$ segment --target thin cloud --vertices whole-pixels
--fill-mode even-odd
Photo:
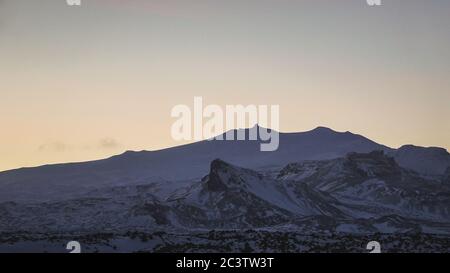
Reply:
[[[122,145],[113,138],[104,138],[99,141],[99,147],[102,149],[115,149],[121,147]]]
[[[110,137],[106,137],[94,142],[90,143],[81,145],[70,145],[65,143],[61,141],[50,141],[42,144],[38,146],[38,152],[46,152],[50,153],[51,152],[58,153],[77,150],[111,150],[120,148],[123,145],[115,139]]]
[[[68,148],[66,144],[62,142],[56,141],[52,141],[54,142],[48,142],[43,144],[38,147],[38,151],[43,152],[63,152],[67,150]]]

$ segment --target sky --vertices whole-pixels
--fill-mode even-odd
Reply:
[[[450,0],[382,0],[382,7],[369,7],[364,0],[228,0],[224,1],[214,0],[83,0],[80,7],[68,6],[64,0],[0,0],[0,170],[53,163],[83,161],[103,158],[129,150],[155,150],[182,144],[171,137],[170,130],[174,120],[169,113],[176,104],[192,105],[194,96],[202,96],[205,104],[251,104],[280,105],[280,131],[285,132],[307,131],[319,126],[361,134],[377,142],[396,148],[404,144],[450,148]]]

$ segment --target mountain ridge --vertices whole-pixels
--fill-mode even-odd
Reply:
[[[435,181],[424,178],[413,172],[402,168],[390,157],[381,152],[353,153],[343,158],[290,164],[279,171],[263,173],[233,165],[220,159],[213,160],[209,165],[209,172],[203,178],[168,190],[166,195],[162,194],[160,187],[167,187],[167,183],[120,186],[116,186],[64,200],[32,203],[0,202],[0,210],[3,216],[0,220],[0,230],[7,231],[46,232],[50,234],[54,232],[99,232],[103,230],[121,233],[138,230],[149,232],[168,230],[183,232],[218,229],[224,230],[267,228],[275,231],[286,228],[306,234],[327,232],[368,233],[380,232],[387,233],[402,233],[406,232],[423,233],[450,234],[450,185],[442,185]]]
[[[94,163],[100,161],[102,161],[124,156],[134,156],[151,153],[164,151],[174,149],[181,148],[195,144],[203,142],[208,140],[205,139],[200,141],[163,148],[154,150],[127,150],[121,153],[103,158],[91,160],[59,163],[44,164],[42,165],[26,167],[22,167],[5,170],[0,171],[0,174],[7,172],[21,171],[31,169],[64,165],[74,165],[88,163]],[[387,146],[378,143],[367,138],[362,135],[350,132],[351,131],[340,132],[325,126],[318,126],[313,129],[305,131],[299,132],[279,132],[280,134],[287,135],[293,135],[311,133],[323,132],[339,134],[352,134],[350,135],[361,137],[370,141],[374,143],[385,147],[389,149],[394,149]],[[226,135],[227,132],[234,131],[244,130],[249,131],[251,128],[239,129],[233,129],[229,131],[222,133],[221,135]],[[257,123],[255,126],[270,130],[273,130],[271,129],[260,126]]]

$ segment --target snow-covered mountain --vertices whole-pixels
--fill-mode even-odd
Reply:
[[[329,193],[342,203],[348,205],[343,210],[354,217],[360,217],[364,218],[391,214],[400,215],[404,217],[443,221],[450,221],[450,186],[439,179],[433,179],[427,178],[413,171],[400,167],[394,159],[379,151],[363,154],[355,153],[350,153],[346,157],[332,160],[318,161],[311,161],[288,164],[277,177],[282,180],[293,180],[301,184],[305,184],[316,190]]]
[[[350,153],[346,157],[330,160],[290,163],[279,171],[271,171],[264,174],[256,171],[235,166],[218,159],[211,161],[209,173],[200,180],[187,183],[163,192],[159,183],[128,186],[116,186],[91,192],[82,197],[50,202],[26,204],[7,202],[0,204],[1,213],[0,230],[18,230],[34,232],[91,231],[121,231],[171,229],[234,229],[270,227],[284,225],[293,225],[305,231],[315,231],[314,226],[337,231],[345,227],[362,232],[377,231],[386,232],[408,230],[412,225],[416,230],[450,233],[447,226],[450,222],[450,186],[439,180],[427,179],[412,171],[403,168],[382,152],[375,151],[370,153]],[[310,222],[320,221],[311,226]]]
[[[375,150],[393,151],[392,149],[376,143],[362,136],[348,132],[342,133],[323,127],[319,127],[311,131],[300,133],[280,133],[279,150],[272,152],[260,152],[260,141],[201,141],[196,143],[155,151],[127,152],[107,159],[80,163],[50,165],[34,168],[24,168],[0,173],[0,201],[36,201],[61,199],[84,193],[96,188],[123,185],[141,184],[157,181],[178,181],[198,179],[208,172],[209,163],[217,157],[233,164],[247,168],[258,169],[276,167],[281,167],[291,162],[298,162],[304,160],[332,159],[343,156],[350,152],[369,152]]]
[[[440,175],[444,174],[446,170],[450,167],[450,158],[449,154],[446,150],[442,148],[432,147],[427,148],[410,145],[404,145],[397,150],[393,153],[395,160],[402,166],[416,171],[423,174],[436,175]]]
[[[414,233],[450,236],[450,176],[449,155],[444,149],[412,147],[408,146],[395,150],[348,132],[341,133],[320,127],[309,132],[280,134],[280,149],[275,152],[259,152],[259,141],[205,141],[153,152],[129,152],[103,160],[81,163],[63,164],[14,170],[0,173],[0,236],[14,242],[39,240],[47,245],[56,236],[70,236],[82,234],[97,242],[107,231],[109,238],[103,244],[116,246],[116,240],[129,240],[137,232],[153,238],[155,233],[171,231],[176,237],[183,233],[196,238],[195,232],[209,232],[213,230],[242,231],[247,229],[273,232],[277,238],[286,232],[298,234],[365,234],[384,233],[397,234]],[[133,251],[141,249],[134,246],[126,248]],[[444,239],[432,237],[439,243]],[[91,243],[98,251],[98,243]]]
[[[127,152],[107,159],[80,163],[50,165],[34,168],[24,168],[0,173],[0,201],[33,201],[54,200],[77,196],[81,196],[85,193],[94,189],[114,186],[143,184],[158,181],[184,181],[201,178],[208,171],[209,163],[216,158],[220,158],[235,165],[258,170],[274,168],[279,168],[291,162],[300,162],[306,160],[321,160],[341,157],[351,152],[358,152],[362,153],[380,150],[392,155],[401,166],[428,175],[442,175],[450,165],[450,154],[444,149],[406,146],[396,150],[376,143],[362,136],[348,132],[338,132],[323,127],[319,127],[314,130],[300,133],[280,133],[279,150],[272,152],[260,152],[260,141],[201,141],[196,143],[155,151]]]

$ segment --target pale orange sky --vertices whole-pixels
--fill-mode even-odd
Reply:
[[[61,0],[26,1],[22,0],[0,0],[0,170],[51,163],[81,161],[102,158],[129,150],[153,150],[182,144],[171,139],[170,128],[174,120],[169,114],[175,104],[193,104],[193,96],[202,96],[207,104],[279,104],[281,113],[281,131],[288,132],[309,130],[320,125],[361,134],[375,141],[395,148],[405,144],[450,148],[450,17],[450,1],[385,0],[383,7],[368,7],[363,0],[333,1],[320,0],[312,1],[277,0],[241,1],[153,1],[133,0],[127,1],[83,0],[82,7],[69,7]]]

